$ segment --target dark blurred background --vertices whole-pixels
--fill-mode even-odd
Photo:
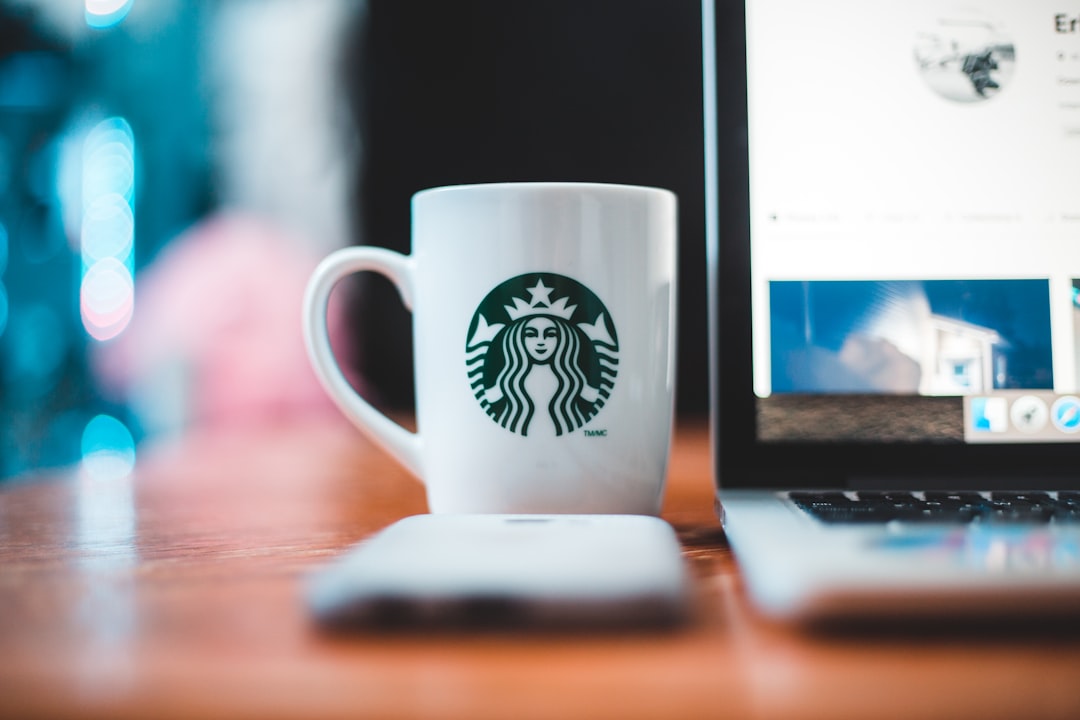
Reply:
[[[410,195],[425,187],[472,182],[562,180],[644,184],[672,189],[680,199],[680,303],[678,409],[684,416],[706,411],[700,7],[696,0],[551,0],[529,3],[488,0],[215,0],[0,0],[0,478],[75,461],[104,474],[130,471],[139,442],[202,427],[300,421],[310,413],[332,412],[307,367],[299,334],[299,302],[305,280],[319,258],[337,247],[364,242],[408,252]],[[390,284],[378,276],[365,276],[342,287],[334,341],[355,367],[357,386],[384,408],[410,408],[412,403],[410,321]]]

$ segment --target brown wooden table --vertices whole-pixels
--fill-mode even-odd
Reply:
[[[309,622],[298,592],[302,573],[397,518],[426,511],[421,486],[342,422],[317,420],[286,427],[190,436],[168,445],[142,449],[134,478],[104,482],[73,471],[0,485],[0,717],[154,718],[185,717],[681,718],[1080,717],[1080,637],[1044,635],[819,635],[756,618],[742,594],[739,577],[713,513],[707,435],[701,425],[683,425],[677,434],[664,515],[679,531],[696,578],[697,612],[689,626],[676,632],[580,635],[371,635],[340,637],[321,634]]]

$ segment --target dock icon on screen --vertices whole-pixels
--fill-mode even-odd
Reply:
[[[971,399],[971,427],[976,432],[1004,433],[1008,430],[1008,403],[1004,397],[976,397]]]

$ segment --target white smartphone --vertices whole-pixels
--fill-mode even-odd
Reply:
[[[471,515],[439,514],[411,516],[398,521],[309,576],[305,597],[316,620],[325,626],[393,629],[415,627],[499,627],[558,626],[595,627],[672,626],[682,621],[687,615],[689,577],[678,540],[670,525],[656,517],[633,515]]]

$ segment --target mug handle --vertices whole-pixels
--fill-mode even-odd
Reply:
[[[412,310],[414,262],[412,258],[386,249],[365,246],[344,248],[329,255],[318,265],[308,283],[303,302],[303,334],[309,358],[322,385],[343,414],[419,479],[423,479],[421,468],[421,442],[419,434],[407,430],[381,413],[356,393],[343,374],[331,348],[327,323],[327,310],[330,293],[335,285],[346,276],[363,271],[377,272],[391,280],[397,289],[406,308]]]

